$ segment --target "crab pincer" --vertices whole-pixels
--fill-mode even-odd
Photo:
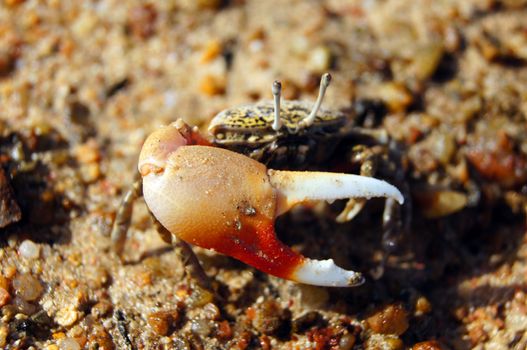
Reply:
[[[364,280],[360,273],[345,270],[334,264],[333,260],[312,260],[297,253],[277,239],[274,227],[275,218],[296,205],[315,200],[332,200],[356,197],[390,197],[402,203],[404,198],[395,187],[383,181],[372,178],[338,173],[281,171],[268,169],[262,164],[244,155],[216,147],[211,147],[183,122],[180,120],[156,131],[147,138],[141,152],[138,167],[143,180],[143,195],[150,210],[163,226],[183,241],[233,257],[269,274],[302,283],[325,286],[357,286]]]

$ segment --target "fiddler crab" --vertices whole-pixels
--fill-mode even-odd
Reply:
[[[202,286],[209,286],[208,280],[189,244],[212,250],[233,257],[266,273],[285,279],[312,285],[340,287],[358,286],[365,281],[361,273],[342,269],[331,260],[314,260],[299,254],[278,240],[274,226],[275,219],[297,205],[324,200],[329,202],[340,199],[350,199],[339,219],[343,221],[350,220],[359,211],[365,200],[374,197],[387,197],[392,204],[405,202],[403,196],[397,188],[384,181],[373,178],[371,166],[361,167],[361,175],[315,171],[269,170],[265,164],[285,168],[299,168],[295,164],[325,161],[319,154],[323,146],[328,149],[336,144],[330,139],[358,132],[356,128],[349,127],[345,114],[320,108],[331,77],[327,72],[322,76],[319,94],[314,106],[300,101],[280,101],[281,84],[275,81],[271,89],[275,100],[226,110],[218,114],[210,123],[211,141],[200,135],[196,127],[192,128],[181,119],[152,133],[145,141],[139,156],[138,169],[141,177],[125,195],[114,224],[112,235],[114,250],[121,257],[129,224],[130,225],[133,201],[142,194],[163,239],[175,245],[183,259],[187,272]]]

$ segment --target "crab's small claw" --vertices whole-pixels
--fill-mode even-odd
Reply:
[[[274,228],[275,218],[296,204],[312,200],[330,200],[353,197],[390,196],[402,202],[402,196],[396,188],[382,181],[352,175],[315,172],[292,172],[268,170],[264,165],[243,155],[219,148],[191,144],[182,133],[178,134],[180,127],[172,125],[153,133],[146,141],[140,156],[139,170],[143,178],[143,193],[150,210],[168,230],[186,242],[231,256],[269,274],[303,283],[325,286],[353,286],[363,283],[363,278],[360,273],[345,270],[335,265],[332,260],[317,261],[302,256],[278,240]]]

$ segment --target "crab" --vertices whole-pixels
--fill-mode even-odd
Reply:
[[[325,109],[321,107],[326,91],[331,81],[331,74],[325,73],[321,78],[318,97],[314,104],[304,101],[281,101],[282,87],[280,81],[275,81],[272,86],[273,101],[266,101],[225,110],[216,115],[211,121],[208,128],[213,145],[244,154],[273,168],[297,170],[320,170],[337,169],[343,172],[354,172],[358,169],[360,175],[372,177],[379,173],[402,187],[405,197],[409,198],[399,147],[388,135],[385,129],[358,126],[357,119],[338,110]],[[390,254],[397,250],[404,233],[409,231],[412,204],[408,201],[403,210],[395,200],[389,198],[386,202],[383,217],[383,235],[382,242],[384,253],[383,260],[375,274],[378,278],[382,275],[386,260]],[[351,198],[335,220],[341,223],[351,220],[360,213],[367,201],[367,198]]]
[[[277,239],[274,227],[275,219],[297,205],[323,200],[352,199],[344,211],[344,219],[349,219],[364,200],[374,197],[386,197],[389,202],[402,204],[405,198],[396,187],[384,181],[368,176],[331,172],[269,169],[266,164],[275,165],[291,159],[306,162],[316,155],[312,148],[326,133],[348,135],[358,131],[345,125],[343,114],[319,109],[330,80],[329,73],[322,77],[319,96],[311,110],[305,102],[293,101],[280,104],[280,82],[274,82],[272,90],[275,101],[224,111],[212,120],[209,129],[213,137],[211,141],[201,135],[196,127],[190,127],[181,119],[152,133],[145,141],[139,156],[138,168],[140,177],[126,194],[118,211],[112,232],[114,251],[122,257],[126,233],[130,224],[133,202],[142,195],[162,237],[166,242],[173,243],[181,255],[187,271],[202,287],[210,288],[210,282],[189,245],[199,246],[230,256],[271,275],[301,283],[323,286],[342,287],[358,286],[365,281],[360,272],[346,270],[336,265],[332,259],[324,260],[311,259],[296,252]]]

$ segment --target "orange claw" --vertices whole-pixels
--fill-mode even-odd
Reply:
[[[295,252],[278,240],[274,228],[275,217],[297,203],[301,203],[310,199],[329,199],[344,198],[355,195],[356,190],[347,187],[356,185],[357,176],[340,174],[297,172],[279,172],[275,175],[262,164],[243,155],[220,148],[199,145],[205,143],[196,132],[190,132],[187,125],[178,121],[153,133],[146,141],[141,152],[138,166],[143,179],[143,193],[149,209],[168,230],[186,242],[222,253],[240,260],[264,272],[283,278],[305,283],[330,286],[353,286],[362,283],[363,279],[360,273],[344,270],[334,264],[332,260],[319,261],[307,258]],[[328,184],[341,186],[336,197],[327,198],[303,187],[305,177],[323,187]],[[368,177],[367,181],[377,181],[384,190],[365,191],[359,188],[360,193],[369,196],[392,196],[402,200],[400,193],[392,186]],[[322,189],[325,194],[329,191]]]

